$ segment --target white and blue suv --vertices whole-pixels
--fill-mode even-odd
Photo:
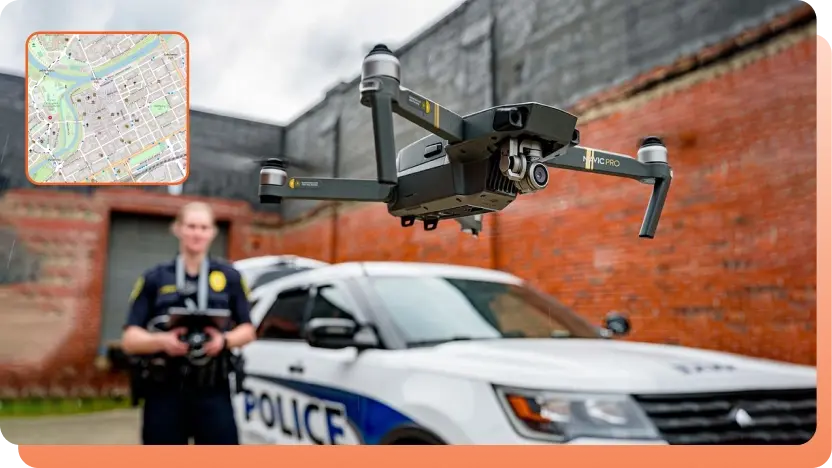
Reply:
[[[247,264],[288,269],[252,289],[252,315],[259,339],[243,349],[246,375],[243,388],[233,397],[242,443],[260,444],[801,444],[813,437],[816,420],[816,368],[686,347],[615,340],[615,336],[627,333],[630,325],[622,315],[610,315],[604,327],[594,326],[561,303],[512,274],[480,268],[424,263],[368,262],[330,264],[291,257],[293,261],[247,260],[235,264],[246,276]]]

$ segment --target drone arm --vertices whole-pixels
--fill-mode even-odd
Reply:
[[[265,184],[261,183],[259,195],[263,201],[287,199],[323,200],[338,201],[373,202],[388,202],[393,192],[394,185],[386,184],[374,180],[356,179],[296,177],[283,184]]]
[[[671,182],[671,177],[665,179],[661,178],[656,178],[653,187],[653,191],[649,200],[640,232],[639,237],[649,238],[653,238],[657,229],[659,221],[669,190]]]
[[[463,118],[454,112],[406,88],[399,86],[397,90],[392,110],[399,116],[420,127],[446,140],[451,144],[460,142],[464,139],[463,124]]]
[[[646,238],[653,238],[668,194],[672,178],[672,170],[665,160],[650,160],[650,162],[643,162],[628,156],[580,146],[572,146],[563,154],[541,161],[549,167],[586,172],[590,172],[627,178],[634,179],[646,184],[653,184],[653,189],[643,221],[639,236]],[[661,150],[666,151],[662,145]],[[643,150],[650,147],[642,147]]]
[[[402,87],[396,79],[384,76],[374,76],[363,80],[360,85],[361,103],[366,106],[371,108],[371,116],[375,138],[377,159],[384,158],[389,149],[384,146],[392,145],[394,155],[395,149],[393,121],[393,114],[398,115],[408,121],[452,143],[456,143],[464,140],[463,127],[463,118],[454,112],[406,88]]]
[[[602,174],[634,179],[646,182],[655,177],[656,168],[641,162],[634,158],[625,155],[579,146],[572,146],[561,155],[546,159],[542,162],[550,167]]]
[[[359,86],[360,104],[371,108],[371,114],[379,173],[379,180],[384,182],[388,181],[385,170],[395,170],[389,165],[395,166],[395,147],[393,121],[393,113],[453,144],[464,140],[463,120],[461,116],[418,94],[401,86],[400,62],[390,49],[382,44],[378,44],[368,54],[363,61],[361,79]],[[397,182],[394,177],[391,182]]]
[[[388,92],[376,92],[369,95],[369,100],[372,120],[378,182],[396,185],[398,179],[396,163],[396,147],[393,118],[394,96]]]

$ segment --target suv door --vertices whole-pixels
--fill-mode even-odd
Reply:
[[[245,373],[244,390],[235,396],[235,408],[242,444],[295,444],[304,438],[304,430],[297,415],[298,401],[296,393],[290,384],[297,374],[300,355],[305,344],[301,337],[301,330],[310,302],[309,288],[301,287],[271,293],[259,298],[255,306],[259,310],[269,307],[257,328],[257,339],[242,349],[242,354],[245,359]]]
[[[317,431],[315,443],[346,445],[365,443],[365,431],[360,430],[366,426],[366,399],[358,395],[375,385],[384,383],[368,381],[375,374],[362,363],[362,356],[352,347],[341,349],[327,349],[312,347],[305,341],[300,362],[303,374],[297,376],[297,380],[303,383],[304,391],[323,405],[326,418],[310,422],[313,432]],[[362,324],[367,323],[367,316],[345,282],[333,281],[314,286],[311,291],[311,301],[304,325],[313,318],[347,318]]]

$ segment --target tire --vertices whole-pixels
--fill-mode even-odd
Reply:
[[[421,427],[411,426],[409,427],[400,427],[390,432],[380,441],[380,445],[447,445],[439,436],[428,430]]]
[[[438,443],[425,440],[418,438],[407,438],[401,439],[393,442],[391,445],[443,445]]]

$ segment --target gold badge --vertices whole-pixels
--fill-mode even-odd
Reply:
[[[294,178],[292,179],[290,179],[289,184],[288,184],[291,189],[294,189],[296,186],[296,182]]]
[[[132,290],[129,298],[129,302],[133,303],[142,290],[144,285],[144,277],[140,276],[137,280]]]
[[[209,284],[212,289],[216,292],[220,292],[224,290],[226,286],[227,281],[225,275],[220,271],[213,271],[209,276]]]

